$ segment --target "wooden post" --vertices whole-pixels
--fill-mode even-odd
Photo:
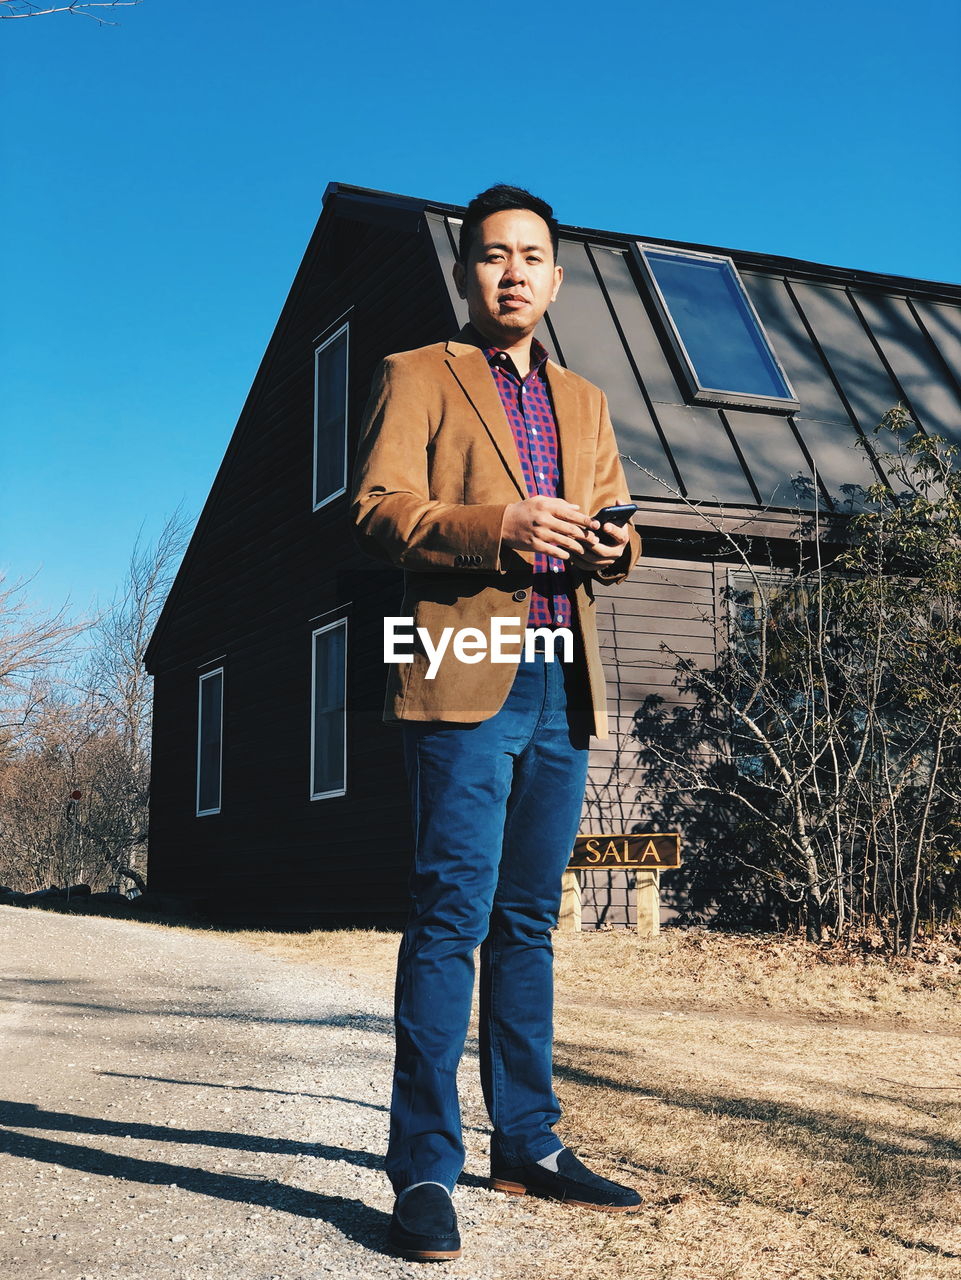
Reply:
[[[659,870],[638,870],[636,874],[637,902],[637,932],[640,937],[655,938],[659,935],[660,906],[659,897]]]
[[[560,931],[581,931],[581,904],[580,885],[578,879],[577,872],[573,870],[566,870],[562,877],[562,895],[558,926]]]

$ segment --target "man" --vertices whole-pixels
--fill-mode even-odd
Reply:
[[[353,483],[352,514],[362,547],[406,570],[403,614],[431,638],[390,670],[384,719],[401,721],[415,832],[410,915],[398,959],[395,1008],[396,1056],[387,1170],[397,1196],[389,1238],[396,1252],[421,1261],[459,1257],[460,1241],[450,1195],[464,1162],[455,1075],[468,1029],[476,947],[480,946],[480,1062],[483,1091],[492,1124],[491,1185],[512,1194],[534,1193],[610,1211],[634,1208],[638,1195],[587,1170],[552,1132],[561,1112],[552,1089],[552,929],[557,923],[563,873],[577,832],[585,787],[590,733],[606,736],[605,692],[594,617],[593,582],[620,582],[641,550],[635,530],[591,518],[603,507],[629,499],[603,392],[551,361],[533,333],[561,285],[557,225],[550,206],[521,189],[498,185],[476,197],[464,216],[454,280],[468,307],[469,323],[453,340],[389,357],[379,366],[365,414]],[[518,661],[497,661],[480,644],[431,660],[446,628],[489,637],[496,621],[510,636],[535,627],[547,640]],[[550,661],[549,640],[565,628],[574,634],[571,660]]]

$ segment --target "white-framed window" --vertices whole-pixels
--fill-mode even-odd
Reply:
[[[796,411],[800,404],[731,257],[647,244],[637,243],[637,258],[688,386],[689,397],[694,403],[758,408],[784,413]]]
[[[310,733],[310,799],[314,800],[346,794],[346,696],[347,618],[341,618],[312,631],[312,663]]]
[[[347,414],[349,323],[344,323],[315,349],[314,370],[313,510],[319,509],[347,491]]]
[[[224,668],[220,667],[203,673],[198,679],[196,817],[219,813],[221,808]]]

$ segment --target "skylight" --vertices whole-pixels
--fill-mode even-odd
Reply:
[[[692,400],[697,403],[766,408],[787,412],[799,408],[796,396],[766,334],[731,258],[647,245],[638,245],[639,257],[667,331],[688,382]]]

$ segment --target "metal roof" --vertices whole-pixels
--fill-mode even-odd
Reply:
[[[800,410],[787,414],[691,404],[662,325],[633,260],[632,236],[563,226],[558,260],[564,268],[564,283],[537,334],[554,358],[605,389],[622,453],[639,465],[625,464],[633,495],[646,501],[686,499],[729,506],[790,508],[815,501],[791,480],[818,475],[821,502],[850,503],[841,486],[874,484],[880,474],[869,450],[857,446],[858,438],[869,439],[884,413],[899,402],[909,409],[923,429],[961,446],[961,288],[733,250],[653,239],[642,242],[730,255],[800,401]],[[461,209],[424,203],[425,214],[458,321],[466,321],[466,308],[450,282]]]

